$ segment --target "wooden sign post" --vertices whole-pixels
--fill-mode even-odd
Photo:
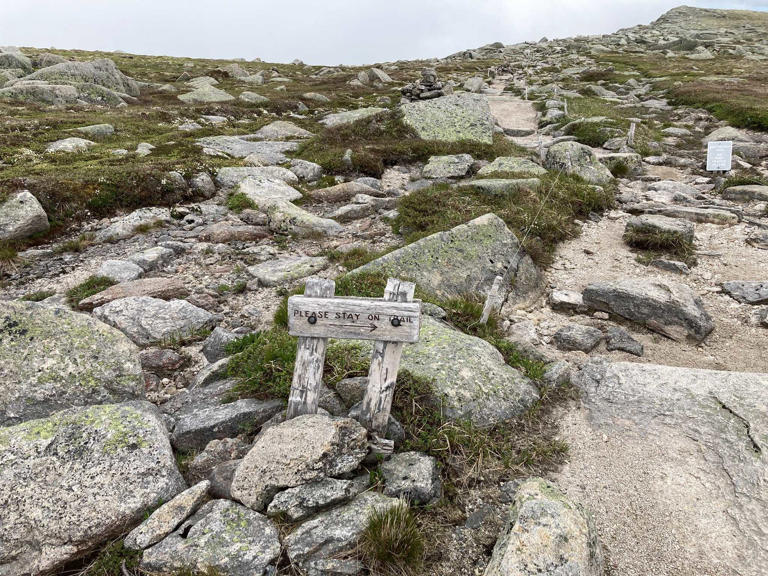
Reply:
[[[328,338],[366,340],[375,340],[369,374],[369,380],[360,415],[361,424],[374,434],[383,437],[386,431],[403,345],[419,341],[421,303],[413,300],[415,284],[389,278],[383,299],[334,297],[335,282],[311,277],[307,282],[304,296],[291,296],[288,301],[288,318],[289,334],[299,337],[298,350],[288,407],[287,418],[316,413]]]

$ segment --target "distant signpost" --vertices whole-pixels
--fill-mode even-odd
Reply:
[[[287,418],[316,413],[328,338],[367,340],[374,340],[367,390],[361,407],[360,422],[382,440],[386,432],[400,360],[404,344],[418,342],[421,320],[421,302],[413,300],[415,284],[389,278],[383,299],[334,297],[335,283],[331,280],[311,278],[307,281],[304,296],[291,296],[288,301],[288,324],[290,334],[299,337],[298,350],[288,407]]]
[[[708,143],[707,158],[707,171],[720,172],[726,172],[731,170],[732,166],[732,159],[733,141],[714,141]]]

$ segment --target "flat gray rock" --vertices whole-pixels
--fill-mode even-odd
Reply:
[[[294,173],[287,169],[276,166],[267,166],[261,167],[257,166],[255,167],[227,167],[219,169],[216,175],[216,183],[222,188],[228,189],[237,187],[247,180],[252,181],[281,181],[287,184],[298,184],[298,178]],[[264,143],[255,143],[258,144],[266,144]]]
[[[256,430],[265,422],[285,408],[285,403],[280,400],[272,400],[264,401],[253,399],[244,399],[233,402],[199,409],[184,414],[176,421],[170,441],[176,450],[191,452],[198,452],[204,449],[211,440],[235,437],[246,429]]]
[[[416,505],[425,505],[440,498],[442,494],[442,487],[436,459],[428,455],[417,452],[402,452],[394,455],[380,465],[381,472],[385,480],[384,493],[388,496],[403,498]]]
[[[114,134],[114,127],[110,124],[94,124],[96,125],[91,125],[77,128],[77,131],[82,133],[89,137],[94,138],[103,138]]]
[[[145,401],[70,409],[55,413],[46,419],[29,421],[9,428],[0,428],[0,505],[3,521],[0,525],[0,555],[3,559],[3,572],[10,575],[55,572],[66,563],[85,555],[103,543],[121,535],[125,529],[141,521],[144,513],[163,501],[169,501],[186,487],[178,471],[164,425],[156,408]]]
[[[694,244],[694,224],[689,221],[657,215],[640,215],[632,218],[627,222],[625,230],[625,237],[629,239],[634,243],[651,242],[658,244],[665,242],[671,246],[682,244]]]
[[[430,157],[428,162],[424,167],[422,171],[422,177],[431,179],[450,178],[456,178],[465,176],[469,170],[474,160],[469,154],[460,154],[456,155],[436,156]]]
[[[64,139],[58,140],[49,144],[46,148],[46,153],[68,153],[81,152],[86,150],[96,143],[86,139],[75,137],[70,137]]]
[[[723,199],[741,202],[762,201],[768,201],[768,186],[760,185],[743,185],[728,188],[722,192]]]
[[[652,214],[664,216],[671,218],[683,219],[697,223],[710,223],[720,225],[732,225],[738,223],[739,219],[737,215],[728,211],[716,208],[666,205],[658,202],[646,202],[642,203],[629,205],[625,207],[626,211],[633,214]]]
[[[450,142],[467,141],[493,144],[494,124],[488,101],[485,96],[477,94],[457,93],[435,99],[402,104],[403,122],[413,129],[421,139]]]
[[[45,417],[56,411],[75,406],[112,403],[144,398],[144,385],[136,346],[118,331],[87,315],[73,312],[65,308],[52,308],[37,303],[17,301],[0,301],[0,426],[9,426],[29,419]]]
[[[40,233],[47,232],[49,228],[47,215],[36,197],[25,190],[12,195],[0,205],[0,241],[19,240]]]
[[[136,235],[141,228],[170,223],[172,220],[169,208],[150,207],[145,208],[141,208],[125,216],[121,217],[115,222],[97,232],[95,236],[95,242],[113,242],[126,239]]]
[[[321,119],[320,123],[324,125],[328,128],[332,128],[347,125],[363,119],[378,115],[388,110],[384,108],[371,107],[367,108],[363,108],[342,112],[330,114]]]
[[[539,477],[525,481],[517,490],[513,501],[509,508],[505,525],[493,551],[492,557],[483,576],[537,576],[544,574],[570,576],[601,576],[604,572],[604,563],[601,548],[592,518],[581,506],[573,502],[555,486]]]
[[[540,287],[540,274],[530,258],[521,247],[519,241],[502,220],[493,214],[487,214],[449,231],[436,233],[385,255],[349,273],[352,274],[376,272],[416,282],[421,289],[444,298],[460,297],[472,294],[484,297],[488,294],[497,275],[502,276],[516,299],[526,299],[537,293]]]
[[[137,264],[128,260],[107,260],[102,263],[97,273],[97,276],[107,277],[118,283],[134,281],[138,279],[144,274],[144,270]]]
[[[688,286],[670,281],[634,278],[611,282],[600,282],[589,285],[583,292],[584,303],[594,309],[616,314],[643,325],[649,329],[662,334],[674,340],[683,340],[690,338],[698,342],[702,341],[714,328],[714,323],[708,312],[704,308],[701,299]]]
[[[629,353],[642,358],[644,352],[644,348],[642,344],[633,338],[631,334],[622,328],[618,327],[610,327],[606,333],[606,349],[609,351],[621,351]]]
[[[282,489],[294,487],[326,477],[336,476],[355,470],[367,453],[367,431],[355,421],[347,418],[332,418],[321,415],[304,415],[270,427],[258,436],[252,448],[236,471],[231,488],[233,497],[251,508],[260,511],[266,509],[273,496]]]
[[[196,514],[165,539],[144,552],[140,565],[141,569],[150,572],[172,573],[186,569],[204,573],[212,569],[223,576],[262,576],[267,567],[277,559],[280,553],[280,544],[277,528],[264,516],[229,500],[212,500],[199,509]]]
[[[324,509],[343,503],[355,496],[361,491],[353,480],[343,480],[331,478],[324,478],[313,482],[285,490],[277,494],[269,505],[267,512],[268,517],[280,517],[292,522],[300,521]]]
[[[537,192],[541,187],[541,182],[538,178],[515,179],[507,179],[488,178],[484,179],[476,179],[466,184],[472,187],[491,195],[512,195],[522,191]]]
[[[326,268],[329,263],[326,257],[292,256],[286,256],[281,258],[261,263],[247,268],[248,272],[263,286],[277,286],[308,277]]]
[[[553,339],[555,344],[560,350],[569,351],[581,351],[587,353],[591,352],[603,339],[603,334],[599,329],[578,324],[568,324],[558,330],[555,334]]]
[[[184,298],[189,295],[189,291],[178,278],[153,277],[125,282],[114,285],[79,302],[77,307],[82,310],[89,310],[106,304],[112,301],[130,297],[144,296],[166,300]]]
[[[302,524],[283,540],[288,556],[293,563],[305,569],[311,568],[316,562],[335,558],[354,549],[359,538],[367,526],[370,515],[375,511],[384,511],[396,505],[400,501],[375,492],[367,492],[358,496],[351,502],[345,505],[320,514],[314,518]]]
[[[234,158],[245,158],[253,154],[267,155],[271,154],[280,157],[284,157],[285,152],[297,150],[298,145],[294,142],[271,142],[253,141],[253,135],[233,136],[222,135],[205,137],[196,140],[196,144],[204,149],[207,153],[222,154]]]
[[[481,168],[476,175],[483,177],[496,173],[512,173],[529,174],[535,176],[547,175],[548,171],[541,166],[526,158],[514,157],[498,157],[489,164]]]
[[[176,96],[178,99],[187,104],[201,104],[227,102],[234,100],[236,98],[228,93],[211,85],[204,85],[190,92]]]
[[[160,541],[173,531],[185,520],[194,513],[199,506],[205,501],[210,484],[208,481],[203,481],[182,492],[156,510],[143,522],[126,536],[124,543],[127,548],[138,550],[142,550]]]
[[[732,281],[723,283],[723,289],[729,296],[742,303],[755,305],[768,303],[768,281],[758,282],[760,281]]]
[[[130,297],[112,301],[93,310],[94,317],[120,330],[139,346],[145,346],[192,337],[201,330],[214,328],[217,319],[209,312],[195,306],[184,300],[173,300],[167,301],[143,296],[141,297]]]
[[[277,120],[259,129],[253,136],[259,139],[268,140],[302,139],[311,138],[313,134],[289,121]]]
[[[723,574],[762,575],[768,559],[765,536],[768,513],[768,487],[764,480],[768,471],[768,375],[692,369],[634,363],[609,363],[596,360],[589,362],[572,380],[582,393],[581,408],[564,416],[560,435],[569,445],[569,461],[556,477],[556,482],[568,495],[592,510],[600,539],[605,545],[607,560],[617,574],[657,574],[665,576],[684,574]]]

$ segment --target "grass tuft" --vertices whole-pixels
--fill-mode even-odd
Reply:
[[[67,291],[66,294],[67,301],[72,308],[77,308],[79,302],[118,283],[110,278],[103,276],[91,276],[80,284]]]
[[[48,298],[55,295],[55,291],[49,290],[42,290],[44,291],[39,291],[26,295],[21,298],[22,301],[39,302]]]
[[[424,549],[424,539],[416,519],[407,502],[401,500],[388,509],[372,511],[365,530],[361,536],[360,545],[363,556],[367,564],[375,573],[396,576],[406,576],[417,573],[423,563]]]
[[[256,209],[256,204],[250,198],[243,193],[239,192],[230,196],[227,201],[227,208],[233,212],[238,214],[247,209]]]

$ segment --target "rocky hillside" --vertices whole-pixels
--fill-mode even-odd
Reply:
[[[436,60],[380,63],[364,69],[2,47],[0,53],[0,576],[38,574],[125,575],[582,575],[763,575],[768,564],[768,166],[768,16],[764,13],[681,8],[645,25],[602,36],[489,45]],[[287,298],[324,279],[335,281],[335,295],[382,298],[389,276],[412,282],[422,305],[420,341],[404,347],[385,440],[359,424],[371,354],[370,342],[330,340],[317,413],[285,418],[299,342],[288,333]],[[727,173],[706,172],[707,142],[733,141],[733,168]]]

